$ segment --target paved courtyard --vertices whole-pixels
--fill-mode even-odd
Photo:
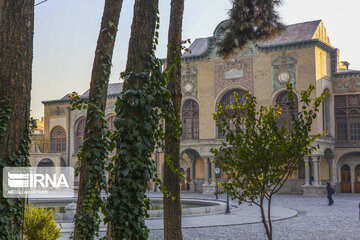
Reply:
[[[335,203],[333,206],[328,206],[326,197],[306,197],[291,195],[279,195],[274,197],[273,206],[293,209],[299,212],[297,216],[287,219],[273,222],[274,235],[274,239],[287,239],[291,240],[296,239],[327,240],[331,239],[338,240],[360,240],[360,230],[359,209],[360,195],[337,195],[334,197]],[[267,239],[261,222],[255,224],[250,224],[223,226],[200,227],[183,229],[183,234],[184,240],[214,240],[233,239],[256,240]],[[154,240],[162,239],[163,234],[163,230],[151,230],[149,239]],[[183,194],[183,196],[192,197],[203,198],[205,195],[195,194]],[[68,239],[68,233],[63,233],[61,239]],[[219,219],[227,216],[222,215]]]

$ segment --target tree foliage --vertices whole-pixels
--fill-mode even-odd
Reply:
[[[299,163],[308,155],[318,148],[313,142],[323,134],[310,135],[312,124],[316,117],[323,99],[328,93],[314,99],[310,98],[315,86],[311,86],[306,90],[301,91],[300,112],[295,112],[294,96],[292,87],[289,83],[287,90],[289,100],[288,104],[291,110],[292,128],[288,129],[285,122],[280,121],[281,109],[278,105],[266,107],[261,106],[258,110],[256,98],[247,92],[245,102],[241,102],[236,92],[234,104],[225,107],[218,105],[218,112],[214,114],[217,126],[226,136],[226,140],[219,149],[212,149],[212,153],[219,158],[220,168],[227,173],[228,181],[224,183],[224,189],[229,191],[231,197],[238,200],[239,204],[246,202],[260,207],[263,222],[268,238],[272,239],[272,228],[270,214],[272,196],[277,193],[297,168]],[[267,201],[268,212],[265,217],[264,206]]]
[[[24,240],[54,240],[60,238],[60,228],[58,228],[53,215],[53,211],[43,208],[36,208],[32,207],[30,203],[27,205],[25,205],[25,209],[24,232]]]
[[[278,13],[275,8],[281,4],[281,0],[232,0],[232,7],[229,13],[230,19],[219,29],[220,33],[223,37],[217,42],[218,50],[219,55],[227,57],[232,54],[237,50],[241,49],[249,42],[256,40],[265,40],[272,37],[284,28],[284,27],[280,20]]]

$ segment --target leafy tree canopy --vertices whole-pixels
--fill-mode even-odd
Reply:
[[[232,8],[229,12],[230,19],[219,29],[220,33],[223,37],[217,42],[218,54],[227,58],[237,50],[241,50],[249,42],[256,40],[266,40],[276,35],[280,31],[284,29],[284,25],[281,23],[279,15],[275,8],[281,4],[281,0],[232,0]]]

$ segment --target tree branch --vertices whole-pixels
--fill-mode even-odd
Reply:
[[[33,6],[37,6],[48,1],[49,0],[44,0],[42,1],[37,3]]]

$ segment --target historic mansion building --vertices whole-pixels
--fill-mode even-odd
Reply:
[[[340,61],[340,50],[332,46],[323,22],[319,20],[286,26],[286,30],[271,40],[265,42],[249,43],[245,49],[225,61],[216,54],[216,42],[221,36],[218,30],[226,21],[220,23],[215,30],[213,36],[196,39],[190,46],[190,52],[184,53],[182,60],[182,90],[183,96],[181,113],[183,132],[181,144],[181,170],[186,177],[181,183],[181,190],[208,193],[213,193],[215,189],[215,179],[224,175],[215,176],[216,160],[209,149],[219,147],[224,138],[217,129],[213,116],[217,104],[227,105],[233,103],[233,92],[243,94],[245,89],[256,96],[258,104],[268,106],[276,102],[284,107],[281,119],[288,120],[290,113],[286,104],[287,100],[286,83],[291,82],[294,87],[294,94],[299,98],[300,91],[308,88],[310,84],[316,86],[312,97],[320,96],[325,90],[331,93],[325,100],[316,120],[312,127],[312,134],[328,132],[327,136],[317,140],[320,148],[310,156],[306,157],[292,176],[283,187],[282,192],[286,193],[310,195],[320,195],[324,193],[324,183],[329,182],[336,186],[336,191],[346,193],[360,193],[360,71],[349,69],[349,63]],[[71,111],[70,101],[67,94],[63,99],[44,101],[44,132],[33,135],[31,162],[32,166],[77,166],[77,152],[83,141],[86,111]],[[113,122],[115,118],[115,102],[122,89],[122,83],[109,84],[106,114],[110,130],[114,130]],[[163,172],[163,153],[160,148],[153,153],[159,175]],[[88,91],[81,96],[88,98]],[[155,188],[150,183],[149,188]]]

